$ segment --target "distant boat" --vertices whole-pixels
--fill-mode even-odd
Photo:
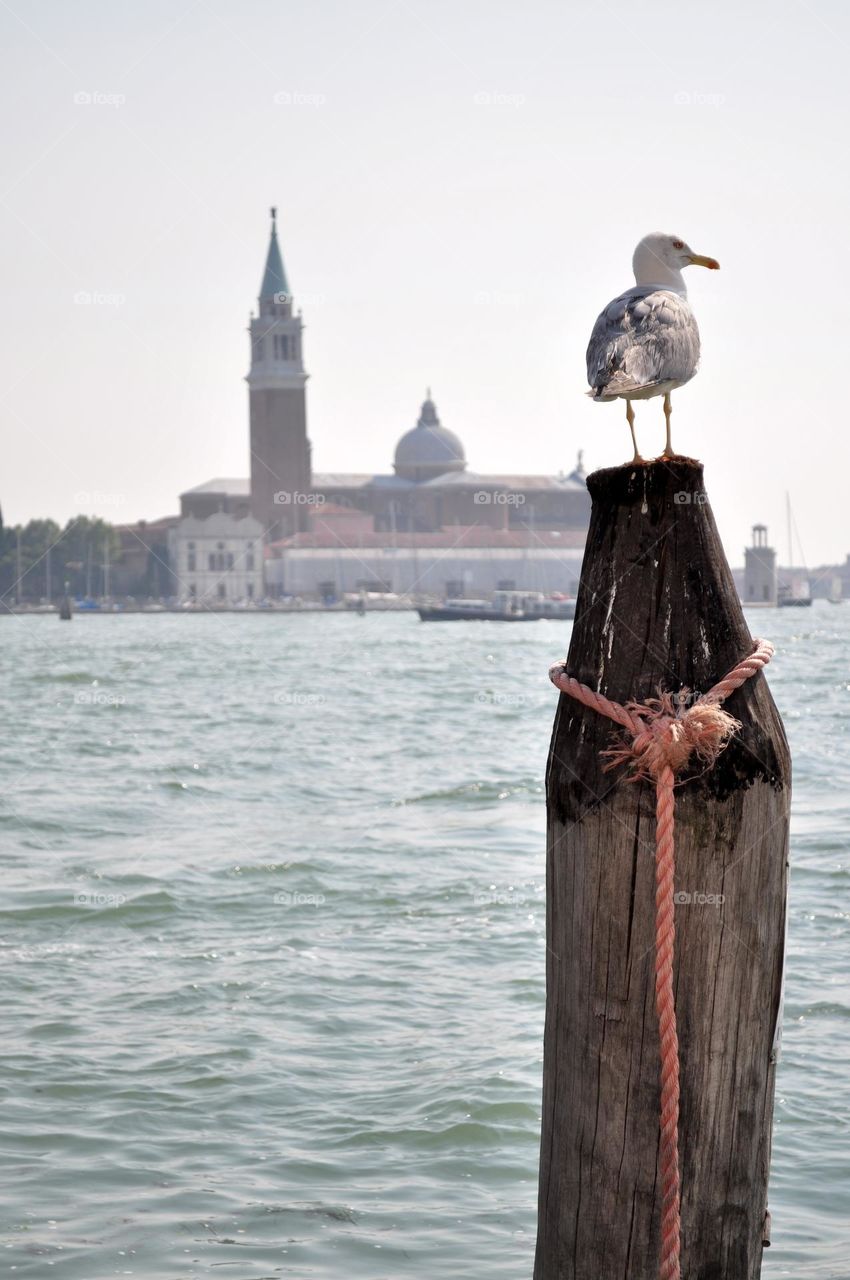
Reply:
[[[470,599],[460,598],[448,599],[437,605],[422,605],[417,608],[421,621],[451,621],[474,620],[508,622],[537,621],[544,619],[572,619],[575,614],[575,602],[564,597],[546,596],[541,592],[496,591],[491,599]]]
[[[507,610],[494,606],[491,602],[484,600],[459,599],[461,600],[447,600],[437,605],[421,605],[416,608],[421,621],[446,621],[479,620],[507,622],[530,621],[538,620],[519,609]]]
[[[803,564],[804,575],[795,578],[792,576],[791,582],[781,585],[778,590],[777,607],[810,607],[812,603],[808,574]],[[788,563],[789,571],[793,571],[793,553],[792,526],[796,529],[793,518],[790,500],[790,494],[786,491],[786,518],[788,545]]]
[[[831,581],[830,591],[827,598],[830,604],[844,604],[843,591],[843,583],[842,578],[838,576],[834,576]]]

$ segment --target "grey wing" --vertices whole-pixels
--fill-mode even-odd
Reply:
[[[700,345],[698,327],[687,300],[672,292],[657,289],[646,292],[631,291],[613,300],[597,319],[587,350],[587,371],[589,384],[597,396],[609,393],[622,394],[631,387],[638,388],[669,380],[681,383],[690,379],[698,368]]]

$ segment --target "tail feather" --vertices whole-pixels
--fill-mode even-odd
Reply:
[[[625,397],[629,396],[629,392],[644,392],[662,384],[659,380],[641,383],[622,371],[615,371],[606,383],[597,387],[586,393],[591,398],[602,401]]]

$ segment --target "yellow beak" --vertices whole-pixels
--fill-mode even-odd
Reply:
[[[710,269],[715,270],[719,269],[719,264],[716,259],[696,254],[690,256],[690,264],[704,267]]]

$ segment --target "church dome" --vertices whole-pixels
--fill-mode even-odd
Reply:
[[[396,447],[394,463],[396,473],[401,477],[414,481],[424,481],[449,472],[465,471],[466,463],[463,447],[458,437],[441,424],[429,393],[422,406],[419,419],[415,427],[401,437]]]

